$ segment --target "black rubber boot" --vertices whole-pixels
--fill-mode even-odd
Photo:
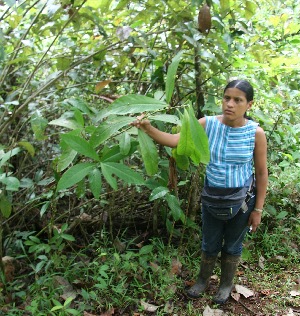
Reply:
[[[191,298],[195,299],[200,297],[205,291],[208,286],[210,277],[212,274],[216,262],[217,256],[211,257],[212,256],[207,256],[206,253],[202,252],[201,259],[200,272],[197,280],[195,284],[187,290],[186,291],[186,295]]]
[[[224,253],[222,253],[221,258],[221,276],[219,288],[217,294],[214,296],[213,301],[218,304],[224,304],[229,299],[233,286],[233,280],[239,263],[240,257],[241,256],[235,256]]]

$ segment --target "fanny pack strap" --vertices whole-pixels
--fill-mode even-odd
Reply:
[[[252,196],[254,184],[254,173],[251,178],[251,181],[248,189],[246,195],[245,199],[242,204],[241,208],[243,212],[246,212],[248,210],[248,206],[247,204],[251,198]]]

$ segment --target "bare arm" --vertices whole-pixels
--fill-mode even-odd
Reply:
[[[149,120],[145,119],[143,119],[143,116],[139,116],[137,120],[130,124],[142,130],[146,133],[155,141],[159,144],[165,146],[171,147],[172,148],[176,147],[179,141],[180,133],[174,134],[163,132],[156,128],[152,126]]]
[[[174,134],[163,132],[152,126],[149,120],[145,119],[142,118],[145,116],[141,115],[143,116],[138,117],[138,119],[132,123],[130,124],[132,125],[143,130],[146,133],[155,141],[159,144],[165,146],[173,148],[177,146],[179,141],[180,135],[179,133],[175,134]],[[199,123],[203,126],[205,126],[205,118],[200,118]]]
[[[264,204],[266,196],[268,181],[267,158],[267,143],[265,134],[262,128],[258,127],[256,132],[255,141],[254,160],[256,183],[257,192],[256,195],[256,201],[255,208],[259,209],[263,209]],[[252,226],[254,233],[261,221],[261,213],[255,211],[250,214],[249,220],[249,226],[253,225]]]

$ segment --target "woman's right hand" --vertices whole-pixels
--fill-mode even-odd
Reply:
[[[151,124],[149,120],[148,119],[144,119],[145,115],[143,114],[139,116],[138,116],[136,120],[135,121],[131,123],[131,125],[136,127],[139,128],[145,132],[146,132],[151,128]]]

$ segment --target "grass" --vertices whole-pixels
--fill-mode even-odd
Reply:
[[[95,315],[112,312],[116,315],[141,315],[154,314],[144,310],[156,309],[155,315],[201,315],[206,307],[218,308],[211,303],[211,297],[217,289],[218,277],[213,278],[210,287],[204,297],[195,301],[189,301],[184,295],[184,289],[197,274],[200,263],[200,236],[195,232],[179,241],[174,237],[169,244],[165,238],[146,239],[137,244],[123,236],[121,242],[124,246],[122,251],[117,250],[105,231],[101,234],[95,234],[87,246],[75,252],[73,239],[62,231],[47,243],[41,239],[30,238],[30,234],[15,240],[15,249],[11,248],[12,256],[16,257],[15,263],[18,267],[11,282],[6,282],[3,275],[0,296],[1,313],[6,316],[27,315],[41,316],[46,315],[82,315],[86,312]],[[254,297],[247,298],[241,297],[240,301],[231,300],[221,309],[229,315],[250,315],[258,312],[262,315],[284,315],[290,307],[300,306],[300,296],[292,297],[290,292],[297,284],[300,273],[299,261],[300,257],[295,245],[299,245],[299,227],[296,221],[286,221],[285,225],[275,225],[266,218],[258,233],[247,238],[236,282],[254,291]],[[23,248],[23,255],[15,256]],[[214,270],[219,276],[219,267]]]

